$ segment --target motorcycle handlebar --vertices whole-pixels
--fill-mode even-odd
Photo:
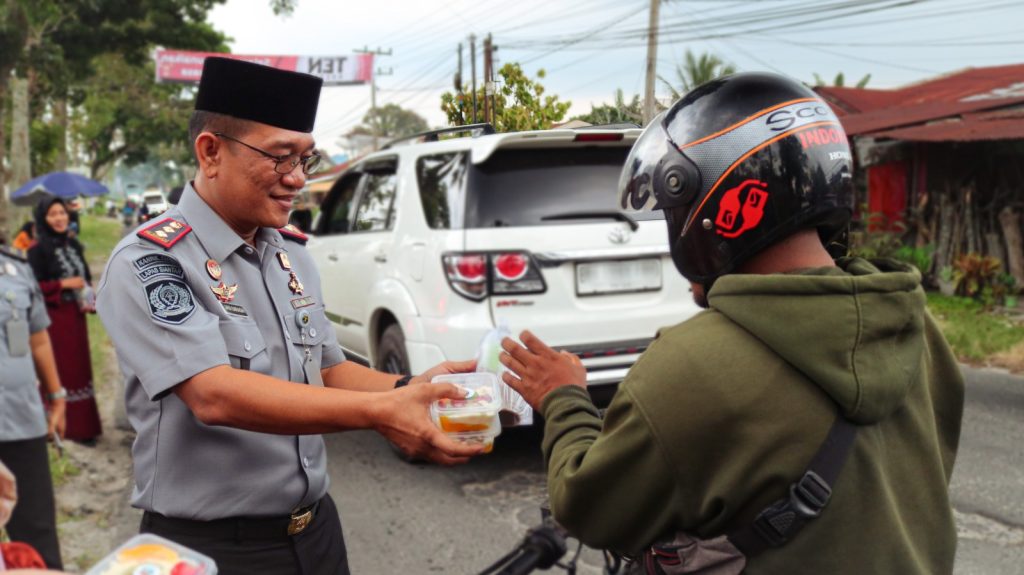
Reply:
[[[530,530],[517,549],[511,554],[492,567],[484,571],[481,575],[487,575],[493,573],[499,575],[526,575],[537,569],[548,569],[553,565],[564,555],[567,550],[564,531],[553,522],[548,521]]]

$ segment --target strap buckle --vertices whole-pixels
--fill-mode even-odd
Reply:
[[[767,508],[758,515],[753,524],[754,531],[771,547],[779,547],[785,544],[802,526],[808,520],[818,517],[830,500],[832,490],[826,481],[812,471],[807,471],[799,481],[791,485],[789,497],[778,501]]]

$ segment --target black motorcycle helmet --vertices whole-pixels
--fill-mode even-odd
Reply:
[[[702,284],[708,291],[716,278],[731,272],[757,252],[803,228],[817,228],[825,246],[845,232],[852,213],[852,158],[844,131],[827,104],[806,86],[783,76],[765,73],[741,73],[711,81],[693,90],[652,121],[634,145],[624,168],[619,184],[621,208],[633,211],[664,210],[668,227],[670,250],[677,269],[690,281]]]

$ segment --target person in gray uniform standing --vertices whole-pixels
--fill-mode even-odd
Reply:
[[[19,503],[13,510],[6,528],[12,541],[27,543],[39,552],[49,569],[63,569],[56,527],[55,504],[47,450],[47,438],[56,435],[63,437],[65,425],[66,391],[61,387],[47,329],[50,323],[43,297],[27,261],[0,247],[0,327],[0,420],[0,464],[6,465],[17,479],[16,499]],[[49,404],[49,411],[45,410],[41,400],[39,382],[41,382]]]
[[[325,313],[318,271],[304,247],[306,236],[285,226],[292,203],[319,161],[311,134],[322,81],[318,78],[231,59],[206,58],[189,132],[198,167],[194,182],[185,186],[178,205],[123,239],[113,252],[98,291],[98,311],[114,343],[125,380],[129,421],[138,434],[133,450],[135,484],[132,503],[145,511],[140,530],[161,535],[213,557],[221,574],[343,574],[349,571],[339,515],[328,493],[325,446],[320,434],[357,429],[374,429],[409,454],[447,464],[460,463],[483,450],[447,439],[429,420],[429,403],[442,398],[461,398],[464,393],[453,385],[404,385],[428,381],[435,375],[471,370],[471,362],[446,362],[416,377],[384,374],[345,360]]]

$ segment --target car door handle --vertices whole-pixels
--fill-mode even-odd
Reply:
[[[339,261],[339,256],[335,253],[330,253],[327,255],[327,259],[331,261],[335,262]]]
[[[379,253],[374,256],[374,261],[380,263],[386,263],[387,261],[387,257],[385,254]]]

